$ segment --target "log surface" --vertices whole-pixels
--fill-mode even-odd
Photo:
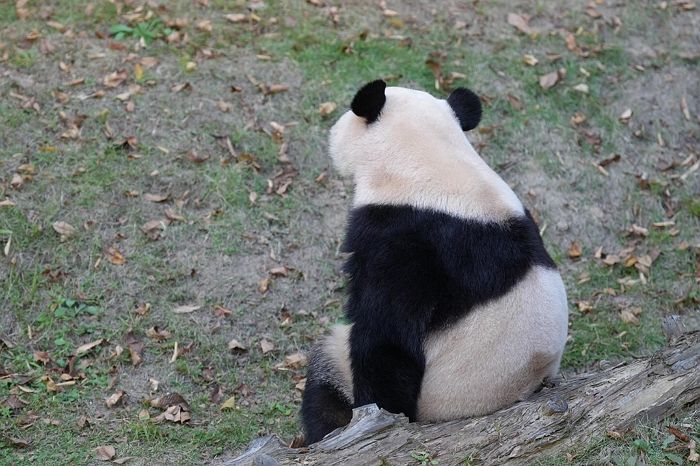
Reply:
[[[696,331],[680,336],[670,346],[651,357],[624,363],[602,371],[568,378],[553,388],[546,388],[528,400],[487,416],[438,424],[409,423],[404,416],[389,413],[371,404],[354,410],[352,422],[346,428],[334,432],[321,441],[307,448],[291,449],[275,435],[254,440],[244,454],[233,460],[225,462],[224,466],[322,465],[377,464],[383,459],[389,464],[419,464],[411,453],[428,452],[443,465],[457,464],[467,459],[480,464],[528,464],[541,455],[563,454],[575,445],[587,444],[591,438],[603,436],[608,432],[624,433],[640,420],[656,421],[689,407],[700,399],[700,332]]]

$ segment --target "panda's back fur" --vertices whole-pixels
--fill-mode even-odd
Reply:
[[[302,412],[308,442],[315,442],[331,430],[349,421],[351,407],[373,402],[390,411],[405,413],[411,420],[438,421],[489,413],[530,395],[544,379],[557,373],[566,338],[568,313],[564,286],[553,262],[546,251],[535,222],[506,183],[480,159],[461,131],[475,127],[481,112],[478,99],[467,91],[455,92],[446,102],[419,91],[385,87],[375,81],[358,92],[351,111],[342,116],[331,131],[331,153],[338,167],[354,177],[356,190],[343,249],[350,254],[344,269],[348,277],[347,319],[351,324],[337,326],[312,354]]]

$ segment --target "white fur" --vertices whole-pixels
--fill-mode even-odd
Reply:
[[[535,391],[546,377],[553,377],[558,371],[567,335],[568,310],[565,289],[559,274],[554,270],[536,266],[507,295],[476,307],[454,325],[443,331],[430,334],[424,345],[426,364],[418,405],[417,420],[425,422],[442,421],[488,414],[526,398]],[[352,379],[349,355],[349,336],[351,325],[337,325],[323,343],[323,351],[334,367],[330,372],[340,375],[340,380],[334,380],[335,385],[352,401]]]
[[[557,270],[536,266],[504,296],[474,308],[458,323],[443,331],[430,334],[424,346],[426,365],[418,407],[418,419],[422,421],[438,421],[487,414],[507,406],[532,394],[545,377],[553,377],[558,371],[567,335],[568,311],[565,288]]]
[[[330,130],[330,154],[340,172],[354,177],[355,185],[354,207],[371,204],[410,205],[449,213],[459,217],[490,221],[500,221],[524,212],[522,204],[507,184],[481,159],[465,136],[454,113],[448,103],[425,92],[390,86],[386,91],[386,102],[377,122],[368,125],[351,111],[346,112]]]

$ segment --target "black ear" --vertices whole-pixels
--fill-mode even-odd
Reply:
[[[476,127],[480,121],[482,113],[482,109],[481,102],[478,96],[470,90],[465,88],[456,88],[449,96],[447,101],[459,120],[462,130],[467,131]]]
[[[386,83],[382,80],[375,80],[363,86],[356,94],[351,104],[351,109],[357,116],[364,117],[368,124],[376,121],[386,101],[385,93]]]

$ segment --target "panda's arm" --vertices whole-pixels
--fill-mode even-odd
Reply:
[[[433,249],[421,239],[404,233],[374,236],[356,244],[346,268],[350,278],[349,287],[348,316],[353,324],[350,339],[350,348],[353,377],[353,391],[355,406],[373,403],[391,412],[403,413],[415,421],[416,407],[425,366],[422,344],[426,335],[442,277],[436,267]]]

